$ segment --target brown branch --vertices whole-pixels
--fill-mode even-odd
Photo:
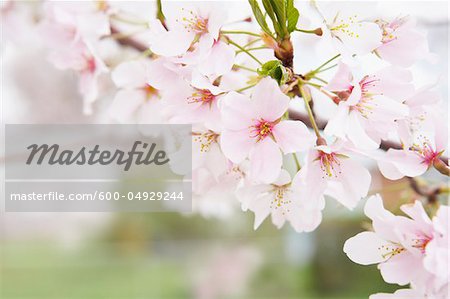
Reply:
[[[411,189],[418,195],[426,198],[429,204],[436,204],[438,201],[438,195],[442,193],[442,188],[438,186],[437,187],[433,187],[421,186],[419,184],[415,178],[408,177],[408,179]]]
[[[136,49],[137,51],[142,52],[143,52],[149,49],[149,47],[142,43],[130,37],[122,37],[124,38],[116,39],[116,41],[121,45]],[[123,32],[120,31],[115,27],[111,25],[111,35],[115,34],[119,35]]]

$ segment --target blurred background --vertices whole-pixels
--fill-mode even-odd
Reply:
[[[239,298],[366,298],[372,293],[393,291],[399,286],[385,284],[375,266],[362,266],[352,263],[341,250],[345,240],[370,226],[362,212],[363,200],[353,213],[331,200],[327,200],[322,225],[312,233],[296,234],[288,225],[278,231],[267,219],[257,231],[253,230],[253,215],[237,210],[228,217],[209,217],[171,213],[5,213],[2,203],[0,242],[1,256],[0,267],[1,298],[9,299],[112,298],[142,299],[147,298],[185,298],[208,299]],[[73,73],[56,70],[46,59],[47,53],[31,30],[35,23],[36,3],[32,1],[14,2],[20,4],[13,17],[2,10],[7,2],[2,1],[1,90],[2,106],[2,123],[83,123],[104,122],[105,115],[86,116],[82,115],[82,103],[77,91],[77,78]],[[440,78],[442,95],[447,102],[448,60],[448,2],[397,2],[385,1],[380,4],[380,11],[390,16],[411,15],[417,17],[419,26],[427,31],[431,50],[441,58],[440,63],[419,65],[415,71],[425,83]],[[382,178],[373,165],[367,165],[372,169],[373,181],[371,194],[381,192],[387,207],[396,213],[402,203],[409,202],[417,197],[406,180],[392,182]],[[118,6],[135,7],[135,14],[154,7],[154,2],[117,2]],[[101,111],[114,94],[105,92],[95,110]],[[240,14],[249,14],[245,1],[235,1],[226,7],[246,7]],[[434,182],[440,177],[431,171],[423,179]],[[1,166],[4,177],[4,157],[2,153]],[[105,91],[112,84],[105,80]]]

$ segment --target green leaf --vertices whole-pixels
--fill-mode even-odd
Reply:
[[[286,3],[285,5],[286,0],[269,0],[276,15],[278,20],[278,23],[283,31],[282,30],[282,35],[283,37],[285,33],[288,33],[284,30],[287,30],[286,23]]]
[[[282,30],[278,22],[276,15],[274,11],[270,0],[262,0],[263,5],[265,10],[267,14],[270,18],[272,22],[273,26],[274,29],[278,36],[279,34],[280,36],[280,32],[282,32]]]
[[[299,17],[299,13],[297,9],[295,8],[294,4],[294,0],[287,0],[286,5],[287,25],[287,29],[289,33],[295,31],[296,27]]]
[[[257,1],[258,0],[248,0],[251,7],[256,20],[260,26],[262,30],[266,33],[271,36],[273,35],[271,31],[266,22],[265,17],[261,10]]]
[[[285,68],[279,60],[271,60],[262,65],[257,71],[259,75],[264,76],[268,76],[276,80],[277,80],[278,84],[281,85],[285,83],[288,79],[289,75]]]

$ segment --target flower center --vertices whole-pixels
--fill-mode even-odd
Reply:
[[[272,192],[273,192],[274,197],[270,204],[270,209],[273,210],[282,209],[282,214],[289,213],[290,211],[289,205],[293,202],[288,198],[290,197],[286,198],[286,194],[290,192],[289,185],[277,186],[279,185],[273,185],[274,188]]]
[[[209,131],[202,133],[193,132],[192,135],[194,136],[193,140],[200,143],[200,151],[203,152],[208,152],[211,148],[212,145],[218,141],[219,134],[209,130]]]
[[[431,240],[432,239],[425,236],[424,237],[413,240],[414,244],[411,246],[418,249],[422,252],[420,253],[425,253],[425,251],[426,247]]]
[[[373,97],[376,93],[371,92],[371,89],[377,85],[380,80],[373,76],[367,75],[359,82],[361,90],[361,98],[356,105],[353,106],[349,109],[359,112],[363,117],[368,118],[372,113],[375,108],[376,110],[377,104],[373,102]]]
[[[86,55],[85,60],[85,64],[84,71],[91,73],[94,73],[96,69],[96,62],[94,57],[87,57]]]
[[[338,174],[341,174],[340,161],[338,158],[338,154],[334,153],[335,152],[330,153],[326,153],[322,151],[318,150],[319,156],[315,159],[320,162],[320,166],[325,175],[321,178],[325,178],[325,176],[329,177],[329,178],[338,176]]]
[[[251,133],[250,137],[255,138],[259,141],[262,140],[272,133],[273,127],[275,126],[275,122],[270,122],[263,119],[259,119],[254,125],[250,127],[251,129]]]
[[[437,157],[439,157],[440,153],[435,150],[431,144],[431,142],[425,137],[421,136],[423,140],[421,143],[419,142],[412,144],[409,148],[409,150],[413,151],[422,158],[423,162],[427,165],[431,165]]]
[[[406,20],[403,18],[398,18],[396,19],[390,23],[387,22],[382,20],[377,20],[374,22],[378,24],[378,25],[382,31],[382,43],[385,44],[397,39],[397,36],[395,35],[395,31],[404,24]]]
[[[195,90],[189,98],[188,96],[188,103],[195,103],[210,104],[215,100],[216,96],[211,93],[212,92],[206,89],[195,89]]]
[[[143,88],[144,91],[146,95],[147,100],[158,94],[158,90],[151,86],[152,85],[146,84]]]
[[[350,27],[351,26],[358,22],[357,17],[357,15],[351,16],[348,19],[344,20],[343,18],[339,18],[339,14],[338,16],[337,14],[334,20],[334,24],[330,29],[331,31],[348,35],[350,37],[355,38],[359,38],[359,34],[351,30]]]
[[[208,19],[206,18],[201,17],[197,15],[192,11],[189,11],[189,16],[187,17],[183,17],[182,20],[184,24],[184,28],[189,32],[193,32],[200,35],[204,34],[208,32]]]
[[[382,245],[379,247],[378,248],[379,251],[381,251],[381,255],[384,259],[388,259],[392,257],[405,251],[405,248],[404,248],[399,245],[395,244],[391,244],[389,245]]]

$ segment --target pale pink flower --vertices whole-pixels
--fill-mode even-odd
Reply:
[[[150,27],[152,31],[150,46],[151,51],[158,55],[169,57],[183,55],[195,44],[196,48],[202,49],[208,49],[212,47],[214,43],[219,37],[219,32],[222,25],[226,18],[225,14],[221,11],[217,9],[209,9],[203,6],[197,8],[192,10],[182,9],[179,17],[173,22],[169,21],[169,30],[165,29],[159,21],[152,22]]]
[[[222,122],[224,127],[221,137],[221,148],[226,157],[238,165],[248,157],[250,161],[249,175],[251,179],[267,183],[273,182],[280,174],[282,162],[282,153],[289,153],[306,150],[312,145],[314,138],[303,123],[299,121],[293,121],[281,120],[289,105],[289,97],[283,94],[275,80],[264,78],[254,87],[251,98],[235,92],[231,92],[223,99],[221,107]]]
[[[209,170],[212,168],[205,165],[196,169],[192,173],[192,204],[193,212],[199,213],[203,216],[209,218],[211,217],[225,219],[231,217],[236,210],[238,202],[236,198],[235,191],[244,176],[244,173],[240,167],[232,164],[233,163],[227,163],[225,171],[218,174],[217,169]]]
[[[305,196],[306,185],[303,184],[297,175],[292,181],[288,172],[283,169],[280,174],[277,180],[270,184],[266,184],[248,185],[238,189],[238,197],[242,204],[242,209],[245,211],[250,210],[255,214],[254,229],[257,229],[266,218],[271,215],[272,222],[279,230],[287,220],[296,232],[309,232],[315,229],[320,223],[322,219],[321,210],[324,208],[325,202],[323,197],[313,200]]]
[[[426,35],[419,31],[415,27],[415,21],[408,17],[399,17],[390,22],[379,20],[376,21],[383,33],[382,44],[374,52],[383,59],[395,65],[406,67],[410,66],[419,60],[430,56]]]
[[[82,109],[85,114],[92,114],[92,104],[97,98],[99,93],[98,84],[98,80],[101,75],[109,71],[107,67],[97,53],[94,52],[92,47],[88,47],[86,43],[80,42],[64,50],[56,51],[50,54],[49,59],[58,69],[65,70],[69,69],[77,72],[79,76],[79,91],[82,95],[84,104]]]
[[[214,80],[210,80],[197,72],[194,72],[190,83],[184,80],[180,80],[174,83],[170,89],[164,91],[163,96],[163,100],[167,102],[168,106],[167,111],[170,122],[179,123],[203,123],[207,127],[214,130],[220,130],[220,112],[217,104],[225,93],[219,86],[214,86]]]
[[[352,74],[350,68],[344,64],[341,64],[335,76],[326,88],[338,94],[339,100],[337,111],[328,123],[325,129],[325,133],[341,138],[347,138],[357,147],[361,149],[377,149],[382,139],[386,139],[389,133],[396,130],[397,127],[396,120],[405,118],[408,114],[408,107],[401,102],[414,91],[413,87],[410,83],[411,79],[411,75],[409,71],[399,69],[392,67],[386,68],[374,74],[366,75],[356,79]]]
[[[354,3],[348,4],[343,2],[338,4],[334,3],[326,3],[321,12],[324,22],[321,27],[323,33],[321,37],[321,41],[331,44],[335,50],[342,54],[343,58],[347,61],[351,59],[355,55],[361,55],[369,53],[381,45],[382,35],[381,30],[376,23],[365,20],[365,9],[362,7],[356,8]],[[365,3],[364,6],[372,6],[369,4]]]
[[[448,260],[448,242],[442,246],[443,242],[435,240],[437,235],[444,240],[448,240],[448,229],[446,228],[436,231],[434,223],[441,225],[448,219],[448,208],[446,207],[431,221],[419,201],[401,207],[402,211],[410,217],[396,216],[384,209],[381,197],[378,195],[368,198],[364,212],[372,220],[373,232],[362,232],[347,240],[344,246],[344,251],[352,261],[364,265],[377,264],[385,281],[389,283],[395,283],[401,285],[411,284],[421,289],[425,288],[429,292],[439,291],[447,282],[448,274],[442,265],[435,265],[437,259],[447,265],[449,261],[441,260],[442,252],[430,251],[428,245],[433,242],[440,243],[439,247],[446,251]]]
[[[334,198],[347,208],[352,209],[355,207],[361,198],[366,196],[370,187],[371,179],[369,171],[351,158],[351,153],[341,141],[328,146],[324,145],[317,146],[309,152],[306,165],[302,167],[299,173],[307,188],[305,197],[313,200],[320,198],[323,194],[328,195]]]
[[[411,97],[405,100],[405,104],[409,107],[410,113],[407,118],[399,122],[398,135],[400,139],[403,149],[390,149],[384,154],[377,158],[379,169],[385,177],[394,180],[407,176],[413,177],[423,174],[440,156],[446,149],[448,145],[448,139],[445,118],[439,111],[440,96],[436,91],[432,90],[428,86],[419,90]]]
[[[235,50],[229,45],[219,40],[214,42],[212,46],[205,49],[201,48],[196,48],[195,50],[188,52],[181,57],[172,59],[173,62],[184,66],[195,67],[198,72],[210,78],[216,78],[225,74],[231,71],[235,61]]]
[[[195,170],[199,168],[205,168],[209,170],[212,176],[216,180],[230,168],[230,164],[228,160],[221,151],[219,143],[220,133],[214,131],[200,126],[194,126],[192,133],[192,169]]]
[[[40,25],[40,33],[46,42],[52,49],[57,48],[66,48],[78,43],[81,41],[86,42],[94,42],[98,41],[100,37],[111,34],[108,12],[108,7],[89,1],[81,2],[59,1],[46,1],[44,7],[45,17]]]
[[[112,80],[119,89],[109,109],[109,113],[111,117],[122,123],[158,124],[163,122],[164,118],[162,112],[164,106],[159,96],[158,90],[148,83],[148,68],[152,62],[145,60],[131,60],[123,63],[117,66],[112,73]]]

